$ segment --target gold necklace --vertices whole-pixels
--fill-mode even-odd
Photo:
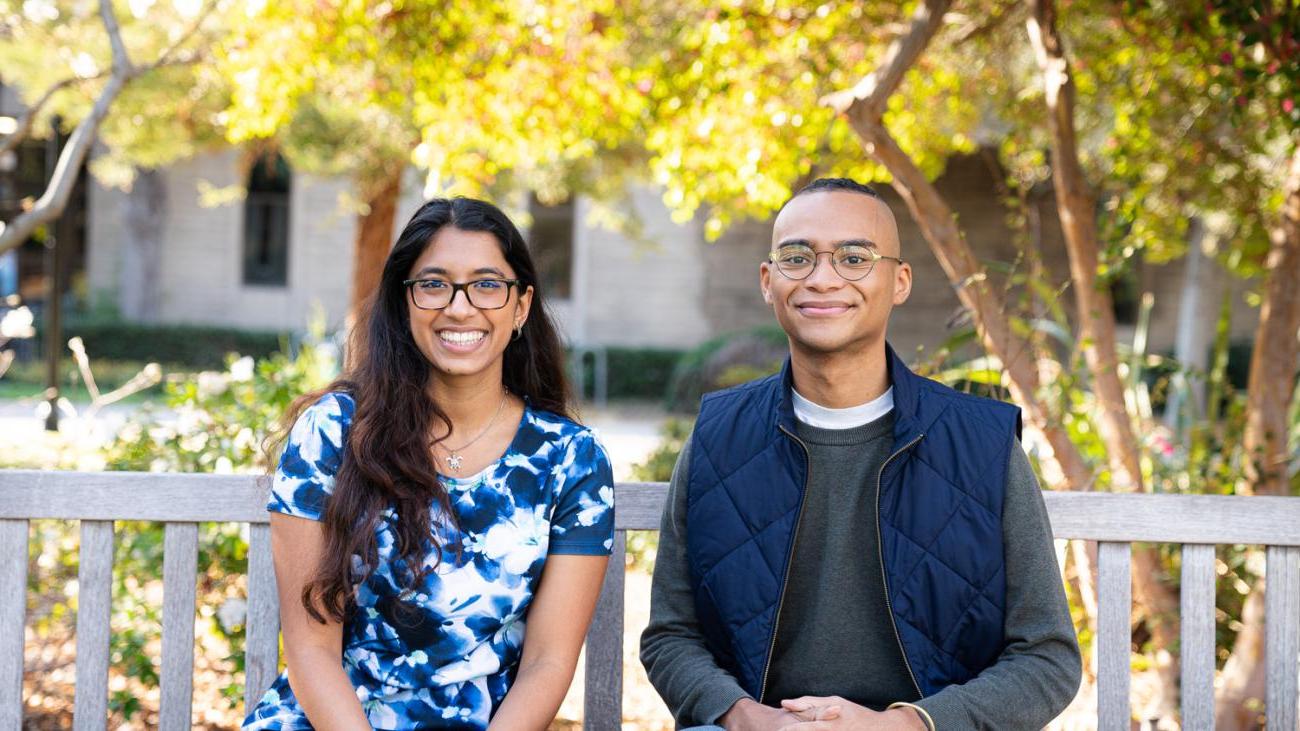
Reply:
[[[487,433],[503,411],[505,403],[507,402],[509,393],[506,391],[493,416],[480,433],[468,442],[459,448],[455,448],[443,447],[449,454],[444,460],[452,471],[459,474],[463,459],[459,452],[473,445]]]

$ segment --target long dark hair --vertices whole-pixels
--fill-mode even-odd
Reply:
[[[547,312],[534,265],[519,230],[500,209],[484,201],[460,197],[432,199],[421,206],[404,228],[385,263],[379,287],[358,318],[349,347],[349,364],[343,376],[324,389],[298,398],[282,419],[277,444],[282,444],[298,415],[328,391],[346,391],[356,405],[344,454],[324,516],[325,546],[314,578],[303,590],[302,601],[310,616],[323,623],[326,616],[343,622],[360,576],[354,575],[351,556],[361,555],[368,572],[378,564],[375,530],[385,509],[395,509],[396,556],[407,569],[405,578],[412,589],[429,572],[425,565],[426,542],[432,542],[435,554],[440,550],[431,528],[431,504],[436,502],[447,520],[455,521],[449,497],[438,480],[431,446],[445,436],[450,420],[429,395],[427,386],[434,367],[415,344],[409,325],[405,279],[436,233],[446,226],[493,234],[520,284],[518,292],[533,287],[532,307],[519,337],[511,341],[504,352],[503,383],[510,392],[526,399],[531,407],[571,418],[563,348]]]

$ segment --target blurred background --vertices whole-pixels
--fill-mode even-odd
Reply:
[[[497,201],[524,230],[565,340],[582,414],[608,444],[620,479],[667,480],[702,393],[776,371],[787,348],[756,286],[775,210],[801,185],[823,175],[873,181],[894,209],[916,288],[890,323],[891,344],[923,374],[1024,407],[1027,445],[1047,489],[1296,495],[1300,412],[1295,395],[1300,299],[1300,13],[1293,2],[1099,0],[928,2],[796,2],[792,0],[569,0],[441,2],[433,0],[0,0],[0,468],[264,473],[270,461],[260,447],[290,400],[338,375],[348,332],[399,229],[426,197],[465,194]],[[76,525],[34,520],[29,586],[25,727],[62,728],[71,724],[77,548]],[[119,729],[157,725],[162,526],[117,526],[111,711]],[[195,727],[232,728],[241,721],[245,537],[235,525],[204,525],[201,537]],[[1218,727],[1257,728],[1262,720],[1261,553],[1241,546],[1218,549]],[[1135,551],[1134,722],[1178,729],[1177,550],[1149,546]],[[648,605],[654,534],[630,536],[624,720],[628,728],[672,728],[634,655]],[[1094,548],[1061,544],[1059,557],[1086,655],[1096,619]],[[1095,728],[1092,659],[1079,698],[1056,727]],[[581,723],[580,676],[555,728]]]

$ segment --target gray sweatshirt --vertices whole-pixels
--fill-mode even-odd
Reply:
[[[943,731],[1038,729],[1055,717],[1073,698],[1080,682],[1081,659],[1055,558],[1050,528],[1038,483],[1019,444],[1010,456],[1003,515],[1006,586],[1005,648],[995,663],[974,679],[921,699],[909,674],[886,605],[876,520],[879,469],[892,449],[893,414],[853,429],[821,429],[798,423],[797,433],[810,455],[808,487],[794,550],[797,570],[791,571],[777,628],[765,701],[775,707],[783,699],[807,695],[837,695],[878,711],[894,701],[917,702]],[[653,585],[650,622],[641,639],[641,657],[650,679],[681,725],[712,724],[746,693],[731,675],[719,667],[705,644],[696,618],[685,549],[686,474],[691,442],[687,441],[674,472],[661,528]]]

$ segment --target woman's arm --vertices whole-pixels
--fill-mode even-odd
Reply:
[[[342,667],[342,624],[334,620],[322,625],[308,615],[302,603],[302,590],[312,577],[321,555],[324,539],[321,523],[308,519],[273,513],[270,517],[272,553],[277,580],[284,645],[290,685],[312,725],[320,731],[348,730],[369,731],[371,727],[362,709],[354,688]]]
[[[571,683],[578,656],[597,601],[609,556],[575,555],[552,555],[547,557],[540,583],[527,614],[523,652],[517,677],[489,726],[490,731],[501,729],[546,729],[554,718]]]

